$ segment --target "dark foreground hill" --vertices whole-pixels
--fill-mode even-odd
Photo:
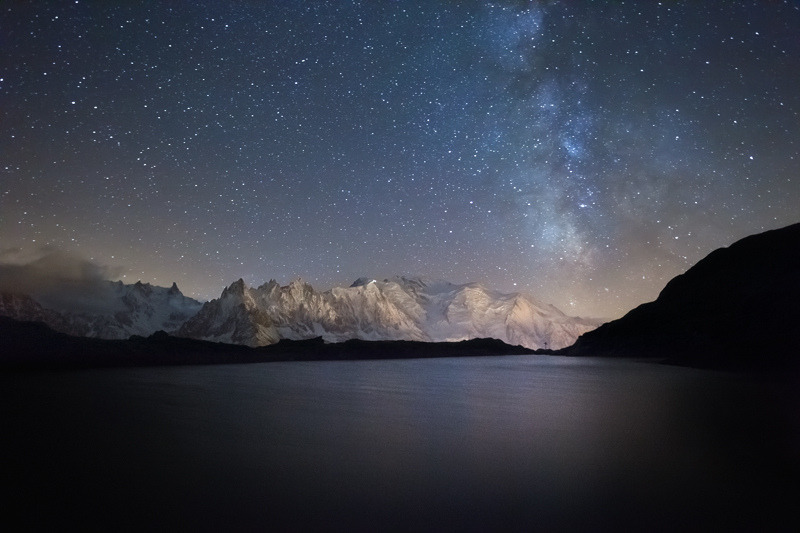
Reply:
[[[521,346],[512,346],[495,339],[476,339],[458,342],[374,341],[351,340],[339,343],[325,343],[320,338],[301,341],[283,340],[276,344],[258,348],[173,337],[163,332],[159,332],[146,338],[134,336],[127,340],[110,340],[70,336],[57,332],[40,322],[22,322],[0,316],[0,368],[21,370],[99,367],[242,363],[279,361],[342,360],[448,357],[525,354],[534,352]]]
[[[655,301],[637,307],[621,318],[580,336],[574,345],[556,353],[571,355],[666,358],[667,362],[700,367],[738,369],[797,369],[800,358],[800,223],[747,237],[726,248],[715,250],[682,275],[677,276],[668,283]]]

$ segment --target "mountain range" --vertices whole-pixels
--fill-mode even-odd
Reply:
[[[555,307],[521,294],[505,294],[490,290],[479,284],[456,285],[443,281],[399,277],[381,281],[362,277],[349,287],[320,292],[299,279],[283,287],[273,280],[257,288],[249,287],[240,279],[225,289],[219,298],[209,302],[177,331],[177,336],[255,346],[269,345],[282,339],[299,340],[320,337],[329,342],[339,342],[353,338],[365,340],[407,340],[431,342],[448,342],[479,338],[495,338],[512,345],[520,345],[531,349],[568,346],[581,334],[597,326],[599,322],[565,315]]]
[[[51,293],[29,294],[6,291],[0,293],[0,315],[23,321],[41,321],[56,331],[79,337],[93,337],[107,339],[126,339],[133,335],[148,336],[159,330],[171,332],[176,330],[187,320],[198,312],[203,303],[183,295],[174,282],[170,288],[155,286],[145,283],[126,284],[108,281],[77,284],[73,282],[66,290],[60,286],[61,298],[52,298]],[[70,296],[68,305],[63,303],[65,293]],[[53,301],[59,305],[47,304]]]
[[[640,305],[619,319],[598,326],[600,321],[567,316],[558,309],[522,294],[504,294],[474,283],[459,285],[442,281],[400,277],[380,281],[362,277],[350,286],[321,292],[299,279],[283,287],[273,280],[259,287],[248,287],[241,279],[226,287],[219,298],[203,303],[183,295],[174,283],[169,289],[138,282],[132,285],[105,281],[61,287],[56,298],[51,294],[0,292],[0,316],[24,322],[40,322],[73,338],[122,339],[170,335],[206,343],[202,345],[174,344],[161,346],[165,352],[200,350],[214,354],[220,350],[207,346],[233,344],[233,348],[260,347],[283,342],[280,353],[319,349],[318,344],[303,344],[288,348],[287,342],[305,341],[342,343],[349,340],[395,342],[451,343],[470,339],[493,338],[509,345],[563,355],[656,358],[678,364],[716,368],[800,368],[800,233],[800,223],[748,237],[713,252],[667,284],[655,301]],[[53,351],[59,343],[74,345],[76,355],[89,346],[55,337],[46,350]],[[39,330],[30,330],[9,347],[24,348],[24,339],[45,335]],[[99,353],[124,349],[116,345],[96,344],[91,349]],[[394,345],[393,349],[414,353],[425,348]],[[377,352],[359,345],[357,351],[375,358]],[[149,350],[148,346],[125,346],[125,350]],[[18,326],[3,322],[9,336]],[[237,354],[238,359],[263,356]],[[337,351],[336,358],[347,356]]]
[[[460,285],[427,279],[399,277],[381,281],[362,277],[350,286],[320,291],[299,279],[283,287],[273,280],[259,287],[248,287],[241,278],[223,290],[220,298],[203,303],[183,295],[174,283],[169,289],[139,282],[129,285],[118,282],[94,283],[83,291],[71,287],[69,292],[75,308],[66,307],[62,296],[60,307],[47,306],[48,297],[7,292],[0,294],[0,315],[23,321],[42,321],[56,331],[71,335],[107,339],[126,339],[132,335],[147,336],[161,330],[176,336],[257,347],[276,343],[282,339],[301,340],[320,337],[329,342],[342,342],[350,339],[449,342],[480,338],[493,338],[532,349],[565,347],[573,343],[579,335],[596,327],[601,321],[568,316],[553,306],[519,293],[504,294],[474,283]]]

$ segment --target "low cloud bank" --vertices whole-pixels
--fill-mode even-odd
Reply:
[[[46,307],[55,309],[90,312],[107,311],[111,287],[107,280],[117,278],[122,272],[122,268],[111,268],[97,263],[73,253],[50,248],[41,248],[32,252],[27,252],[18,248],[0,249],[0,291],[30,295]]]

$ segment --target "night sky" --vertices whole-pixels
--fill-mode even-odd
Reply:
[[[800,2],[729,2],[421,2],[220,2],[202,2],[2,2],[0,20],[0,262],[17,264],[54,251],[68,251],[102,266],[111,278],[167,285],[176,281],[184,293],[203,299],[217,297],[224,286],[241,277],[254,286],[273,278],[284,284],[299,276],[321,290],[366,276],[421,275],[457,282],[478,281],[501,291],[525,291],[572,314],[613,318],[656,296],[666,282],[712,251],[744,236],[800,221]]]

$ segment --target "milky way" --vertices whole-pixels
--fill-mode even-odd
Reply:
[[[501,291],[526,291],[573,314],[614,317],[656,296],[665,283],[711,251],[743,236],[800,221],[800,11],[796,2],[467,2],[80,2],[11,2],[0,5],[0,262],[21,262],[51,249],[78,254],[132,282],[176,283],[189,295],[210,299],[238,277],[257,285],[273,278],[284,284],[299,275],[319,289],[346,284],[360,276],[423,275],[458,282],[479,281]]]

